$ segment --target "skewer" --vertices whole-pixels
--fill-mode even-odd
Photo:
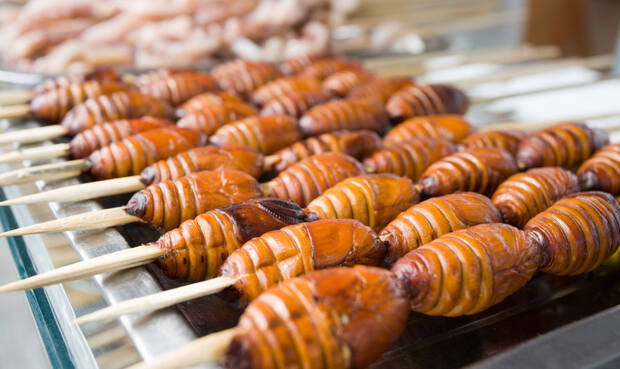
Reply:
[[[89,161],[82,159],[74,160],[41,165],[33,167],[17,169],[6,173],[0,174],[0,185],[2,186],[33,182],[34,181],[44,179],[70,178],[79,176],[84,171],[90,169],[92,165]]]
[[[31,111],[30,105],[25,104],[19,104],[21,105],[0,106],[0,119],[6,119],[24,117],[29,115]]]
[[[70,152],[70,145],[66,143],[60,143],[62,144],[46,145],[38,147],[21,149],[5,153],[6,154],[0,154],[0,163],[7,163],[28,160],[35,160],[56,158],[68,155]]]
[[[40,142],[56,138],[68,134],[68,130],[66,127],[59,125],[53,125],[49,126],[46,126],[34,128],[19,130],[12,132],[8,132],[0,134],[0,144],[13,143],[31,143]],[[5,108],[0,107],[0,111]]]
[[[11,90],[7,91],[0,91],[0,105],[9,105],[22,104],[30,100],[35,94],[33,90]]]

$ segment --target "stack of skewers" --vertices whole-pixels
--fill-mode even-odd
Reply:
[[[462,116],[469,106],[465,93],[451,86],[417,84],[409,79],[380,79],[351,60],[318,56],[288,61],[280,65],[236,61],[219,66],[209,74],[190,71],[161,71],[136,78],[136,82],[114,91],[73,87],[106,80],[74,81],[70,88],[60,83],[46,110],[31,101],[29,111],[40,117],[40,111],[54,111],[54,135],[73,135],[71,143],[55,145],[56,155],[69,155],[75,160],[2,173],[1,185],[45,178],[64,178],[85,170],[96,181],[5,201],[3,205],[51,201],[73,201],[136,191],[126,206],[57,220],[5,232],[2,236],[106,227],[144,221],[167,232],[154,242],[67,266],[1,287],[0,292],[28,289],[155,262],[167,276],[196,283],[145,298],[130,300],[80,318],[80,322],[108,319],[140,311],[157,309],[213,293],[247,308],[237,327],[205,338],[163,358],[156,365],[180,367],[223,358],[230,368],[333,367],[364,368],[376,360],[401,334],[410,309],[429,315],[456,316],[481,312],[518,290],[538,271],[556,275],[574,275],[591,271],[612,255],[620,244],[620,206],[613,196],[620,194],[620,145],[609,143],[608,132],[577,123],[563,123],[533,131],[494,129],[493,125],[477,132]],[[5,154],[4,161],[46,157],[36,148]],[[0,140],[30,142],[40,129],[5,134]]]

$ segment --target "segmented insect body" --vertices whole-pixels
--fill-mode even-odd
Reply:
[[[218,129],[226,124],[256,115],[258,111],[252,106],[242,102],[232,102],[224,101],[220,103],[203,104],[203,110],[193,112],[186,114],[177,122],[177,126],[191,129],[202,132],[206,135],[212,135]]]
[[[215,145],[234,144],[250,147],[266,155],[273,153],[282,148],[292,144],[302,139],[302,135],[299,127],[297,123],[293,118],[286,116],[275,116],[263,117],[256,116],[243,119],[223,126],[216,131],[210,138],[210,142]]]
[[[103,147],[138,133],[149,130],[173,125],[172,122],[166,119],[151,117],[113,121],[95,126],[79,133],[70,141],[70,155],[74,158],[82,158],[86,157],[95,151]]]
[[[216,80],[220,88],[231,93],[239,96],[243,98],[249,97],[251,93],[264,84],[281,76],[280,72],[271,64],[266,62],[257,62],[242,60],[233,61],[221,64],[212,70],[211,74]]]
[[[113,82],[121,82],[121,75],[115,70],[110,68],[106,68],[104,69],[99,69],[89,73],[81,75],[60,76],[56,78],[48,79],[39,85],[35,87],[33,91],[35,95],[48,92],[48,91],[64,87],[68,85],[79,83],[86,81]]]
[[[620,144],[610,144],[597,151],[594,155],[583,163],[577,172],[581,185],[584,190],[599,190],[613,194],[620,194]]]
[[[120,82],[102,82],[93,80],[91,81],[86,81],[66,85],[49,90],[34,96],[30,102],[30,109],[35,118],[44,122],[57,123],[61,121],[70,109],[90,98],[94,98],[103,95],[129,90],[132,87]]]
[[[185,221],[178,227],[166,233],[157,241],[148,245],[167,250],[166,254],[155,261],[168,277],[195,282],[215,277],[224,261],[231,253],[239,248],[246,242],[265,233],[290,225],[307,221],[308,217],[299,206],[291,202],[277,199],[262,198],[235,203],[199,215],[194,219]]]
[[[414,84],[416,85],[406,86],[401,89],[391,96],[386,105],[386,109],[389,115],[393,120],[398,121],[418,116],[423,116],[437,114],[464,114],[467,110],[469,106],[469,100],[463,91],[453,86],[438,84],[425,85],[421,84]]]
[[[389,125],[389,119],[383,107],[378,103],[366,100],[341,100],[325,103],[312,108],[298,121],[302,131],[305,136],[314,136],[324,133],[342,130],[355,130],[366,129],[381,133],[386,131]]]
[[[327,58],[326,54],[320,53],[313,53],[311,54],[306,54],[299,57],[292,58],[285,61],[281,63],[279,69],[282,74],[286,76],[292,76],[301,72],[307,67],[313,63],[319,60]]]
[[[267,289],[277,284],[317,269],[339,266],[351,266],[355,264],[378,265],[384,256],[385,247],[370,228],[357,221],[350,219],[331,220],[331,219],[298,224],[285,227],[279,230],[269,232],[247,242],[239,249],[233,252],[223,264],[220,271],[222,276],[245,276],[238,280],[232,288],[236,293],[232,294],[240,304],[247,304]],[[226,294],[231,295],[230,291]]]
[[[174,106],[176,106],[201,93],[213,91],[217,90],[217,84],[214,78],[205,73],[189,71],[184,71],[176,73],[154,73],[142,75],[136,80],[136,84],[141,92],[152,96],[157,99],[165,101]]]
[[[458,191],[469,191],[481,193],[490,196],[501,182],[519,171],[513,156],[506,151],[495,149],[473,149],[453,154],[430,165],[421,177],[419,183],[422,187],[422,193],[424,197],[433,197],[452,193]]]
[[[407,286],[412,296],[411,303],[412,310],[429,315],[457,316],[477,313],[498,303],[524,285],[533,275],[539,265],[540,257],[540,250],[537,244],[517,228],[504,224],[494,223],[479,225],[449,233],[408,253],[395,263],[392,270]]]
[[[519,143],[527,137],[527,132],[516,130],[498,130],[496,131],[488,131],[476,133],[464,138],[459,145],[464,149],[481,148],[488,148],[501,149],[516,155],[516,153]]]
[[[322,90],[333,96],[340,97],[344,97],[353,89],[362,83],[370,80],[374,78],[372,74],[364,70],[358,69],[351,69],[339,72],[338,72],[331,75],[324,80],[321,86]]]
[[[159,160],[165,159],[179,153],[204,144],[206,138],[201,134],[194,131],[173,126],[169,126],[152,130],[144,131],[111,144],[93,152],[87,159],[91,163],[90,174],[97,179],[107,179],[139,174],[144,168]]]
[[[208,170],[229,169],[234,169],[247,173],[256,178],[262,174],[263,156],[255,150],[244,146],[234,145],[224,145],[222,146],[208,146],[195,148],[182,152],[167,159],[159,161],[147,167],[140,173],[141,181],[147,185],[167,180],[173,180],[189,174]]]
[[[321,92],[321,83],[316,78],[308,77],[286,77],[284,78],[280,78],[265,84],[252,93],[251,101],[255,104],[261,106],[281,96],[293,93],[304,92],[318,93]]]
[[[547,273],[558,275],[574,275],[584,273],[594,269],[614,253],[620,244],[620,206],[614,197],[606,193],[600,192],[586,192],[571,195],[559,201],[543,212],[534,217],[525,225],[524,230],[542,246],[543,258],[540,269]]]
[[[300,76],[316,78],[316,79],[323,80],[334,74],[342,71],[354,69],[355,70],[363,69],[362,65],[358,61],[348,60],[341,58],[330,58],[328,59],[324,59],[314,62],[299,73]]]
[[[391,146],[377,151],[363,162],[365,169],[368,173],[392,173],[401,176],[406,176],[416,182],[429,165],[455,152],[455,145],[451,142],[442,138],[418,137]]]
[[[302,206],[306,206],[314,199],[326,190],[346,178],[360,175],[364,173],[362,165],[355,159],[347,155],[340,153],[324,153],[309,157],[299,162],[282,172],[275,178],[264,185],[265,195],[288,200],[292,200]]]
[[[374,132],[366,130],[358,131],[338,131],[308,138],[303,141],[297,142],[273,154],[274,162],[273,169],[280,172],[303,159],[307,158],[313,155],[329,152],[333,152],[344,153],[357,159],[361,159],[370,155],[381,147],[381,141],[378,135]]]
[[[212,105],[217,105],[225,103],[245,103],[243,100],[236,96],[224,91],[218,92],[208,92],[199,94],[191,98],[182,104],[176,111],[177,116],[181,117],[187,114],[199,112],[211,108]]]
[[[443,138],[451,141],[457,143],[461,141],[471,134],[474,130],[473,126],[461,116],[457,115],[439,115],[435,116],[421,117],[412,118],[398,125],[386,134],[383,140],[384,145],[388,146],[406,141],[415,138],[422,137]]]
[[[407,178],[388,174],[374,174],[348,178],[329,189],[306,206],[306,211],[316,215],[321,219],[355,219],[372,228],[376,231],[380,230],[400,213],[419,201],[419,194],[413,182]]]
[[[164,118],[169,118],[173,116],[173,109],[166,103],[156,99],[151,96],[134,91],[125,91],[97,97],[86,100],[85,102],[76,106],[67,113],[61,123],[64,127],[68,129],[69,134],[73,135],[97,125],[105,122],[123,119],[138,118],[145,116],[150,116]]]
[[[260,296],[245,311],[238,323],[243,330],[234,337],[227,350],[226,365],[232,368],[309,368],[318,369],[341,368],[366,368],[379,358],[381,354],[391,346],[403,331],[408,314],[408,297],[400,282],[389,272],[379,268],[356,266],[352,268],[335,268],[313,272],[283,283]]]
[[[399,215],[381,231],[380,237],[386,244],[388,248],[386,262],[390,265],[409,252],[429,242],[438,237],[451,232],[480,224],[501,222],[502,218],[500,212],[486,196],[471,192],[463,192],[455,194],[446,195],[429,199],[411,207]]]
[[[520,228],[524,226],[532,217],[548,208],[555,202],[570,194],[578,192],[580,188],[577,176],[570,171],[557,167],[532,168],[526,172],[516,174],[510,177],[499,186],[493,196],[493,202],[500,211],[505,222]]]
[[[604,130],[590,128],[582,124],[572,123],[562,123],[533,133],[527,138],[520,143],[516,156],[518,164],[521,169],[527,169],[535,167],[550,166],[560,166],[568,169],[572,169],[578,166],[591,156],[594,152],[606,145],[608,142],[608,135]]]
[[[390,79],[376,77],[352,89],[346,96],[347,98],[360,99],[369,99],[381,102],[384,105],[392,95],[405,86],[411,86],[415,83],[410,79],[403,78],[399,79]]]
[[[234,170],[217,170],[192,173],[177,179],[152,184],[132,196],[125,210],[129,214],[139,217],[154,226],[169,230],[179,226],[183,221],[195,218],[199,214],[230,204],[263,196],[259,184],[255,179],[246,173]]]
[[[307,92],[292,92],[292,93],[275,97],[266,103],[261,110],[261,115],[265,116],[276,115],[287,115],[293,117],[298,118],[305,114],[308,110],[317,105],[325,103],[330,98],[323,93]]]

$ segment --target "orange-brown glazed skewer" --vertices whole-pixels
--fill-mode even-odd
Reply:
[[[215,79],[208,74],[194,71],[180,71],[173,73],[147,73],[139,76],[135,82],[141,92],[145,94],[150,95],[159,100],[165,101],[171,105],[176,106],[185,102],[195,96],[202,93],[214,91],[218,89]]]
[[[264,104],[260,114],[264,116],[277,115],[285,115],[297,118],[301,117],[303,115],[314,106],[327,102],[329,98],[326,94],[319,92],[305,92],[292,92],[288,94],[276,96]]]
[[[434,116],[420,117],[412,118],[398,125],[386,134],[383,140],[384,145],[387,146],[409,140],[413,138],[422,137],[443,138],[458,143],[474,132],[474,127],[460,115],[438,115]]]
[[[399,121],[418,116],[423,116],[437,114],[464,114],[467,110],[469,106],[469,100],[463,91],[450,85],[434,84],[429,85],[417,84],[409,86],[405,86],[390,97],[386,104],[386,109],[390,117],[395,121]]]
[[[92,72],[81,75],[60,76],[56,78],[48,79],[35,87],[33,91],[35,95],[70,85],[87,81],[110,82],[121,82],[121,75],[113,69],[103,68],[105,69],[98,69]]]
[[[326,78],[322,83],[321,87],[323,91],[333,96],[341,98],[347,96],[347,94],[357,86],[374,78],[372,74],[367,71],[359,69],[351,69],[335,73]]]
[[[252,103],[262,106],[272,100],[284,95],[287,95],[294,92],[306,92],[317,93],[321,92],[321,84],[318,79],[310,77],[284,77],[272,81],[260,87],[253,92],[251,98]]]
[[[392,79],[376,77],[352,89],[346,96],[347,98],[360,99],[369,99],[381,102],[384,105],[392,95],[405,86],[410,86],[414,84],[412,80],[406,78]]]
[[[182,117],[186,114],[199,112],[210,107],[211,105],[215,105],[229,103],[246,103],[241,98],[224,91],[218,92],[208,92],[199,94],[189,99],[176,109],[176,116]]]
[[[615,194],[620,193],[620,144],[609,144],[600,149],[591,157],[584,162],[579,168],[577,172],[581,185],[584,190],[598,190]]]
[[[279,69],[283,75],[288,76],[292,76],[297,74],[301,72],[306,68],[313,63],[322,59],[328,58],[328,56],[322,53],[314,53],[312,54],[307,54],[297,57],[286,60],[280,64]]]
[[[191,129],[202,132],[206,135],[211,135],[216,132],[219,128],[229,123],[253,116],[257,114],[256,109],[252,106],[243,102],[229,101],[222,100],[221,102],[214,102],[210,103],[200,102],[202,108],[199,110],[192,107],[190,112],[184,114],[182,118],[177,122],[177,126]]]
[[[211,75],[215,78],[220,88],[233,94],[244,98],[248,98],[252,92],[264,84],[281,76],[280,72],[271,64],[266,62],[256,62],[241,60],[236,60],[229,62],[220,64],[211,71]]]
[[[299,76],[315,78],[321,80],[323,80],[334,74],[342,71],[354,69],[355,71],[363,68],[360,62],[353,60],[348,60],[341,58],[329,58],[319,60],[312,63],[299,73]]]
[[[498,130],[496,131],[485,131],[472,134],[466,137],[461,141],[459,146],[464,149],[483,148],[491,148],[505,150],[515,155],[521,141],[522,141],[527,137],[527,133],[519,130]]]
[[[342,130],[356,130],[365,129],[374,131],[379,133],[383,133],[388,129],[389,123],[389,119],[383,107],[377,102],[365,100],[339,100],[330,102],[313,107],[298,121],[304,136],[312,136],[324,133]]]

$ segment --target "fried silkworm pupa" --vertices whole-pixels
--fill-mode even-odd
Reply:
[[[383,140],[383,145],[388,146],[406,141],[413,138],[422,137],[443,138],[458,143],[474,132],[474,127],[460,115],[437,115],[435,116],[430,116],[411,118],[400,124],[386,134]]]
[[[452,142],[442,138],[418,137],[389,146],[378,151],[363,161],[364,168],[369,173],[392,173],[401,176],[406,176],[416,182],[427,167],[434,162],[455,152],[455,146]]]
[[[152,96],[157,99],[165,101],[174,106],[181,104],[196,95],[207,92],[214,91],[218,89],[215,79],[208,74],[200,72],[190,71],[182,71],[174,73],[147,73],[138,77],[135,82],[141,92]]]
[[[620,206],[614,197],[607,193],[601,192],[584,192],[571,195],[559,201],[543,212],[534,217],[525,225],[524,229],[532,239],[536,240],[542,247],[543,259],[540,269],[544,272],[556,275],[574,275],[591,271],[597,267],[615,252],[620,244]]]
[[[216,131],[210,138],[210,142],[215,145],[234,144],[250,147],[260,152],[265,155],[271,154],[302,139],[302,133],[297,122],[294,118],[286,116],[254,116],[237,121],[223,126]]]
[[[280,72],[271,63],[265,62],[258,62],[242,60],[235,60],[218,65],[210,73],[215,79],[221,89],[227,91],[244,99],[249,97],[253,91],[264,84],[281,76]]]
[[[502,221],[501,213],[486,196],[471,192],[462,192],[429,199],[413,206],[400,214],[381,231],[380,237],[387,245],[386,263],[390,265],[410,251],[430,242],[434,239],[448,233],[480,224],[493,223],[498,223]]]
[[[308,110],[317,105],[322,104],[329,100],[329,96],[320,92],[292,92],[292,93],[275,97],[264,104],[260,114],[264,116],[279,115],[287,115],[295,118],[299,118],[307,112]]]
[[[432,84],[428,85],[418,84],[404,87],[391,96],[386,104],[386,109],[391,119],[398,122],[412,117],[439,114],[464,114],[467,110],[469,106],[469,99],[463,91],[453,86],[440,84]]]
[[[518,148],[516,156],[519,168],[524,169],[546,166],[560,166],[569,169],[574,169],[586,160],[595,152],[607,144],[609,140],[607,133],[603,130],[590,128],[583,124],[577,123],[562,123],[545,129],[534,132],[527,138],[521,142]]]
[[[185,114],[177,123],[177,126],[191,129],[202,132],[206,135],[211,135],[221,127],[229,123],[253,116],[257,114],[256,109],[251,105],[241,102],[234,102],[225,101],[218,103],[204,104],[202,110]]]
[[[305,136],[315,136],[324,133],[342,130],[356,130],[365,129],[374,131],[381,134],[387,130],[389,126],[389,119],[384,109],[379,103],[366,100],[340,100],[328,102],[311,108],[299,121],[299,125],[302,131]]]
[[[366,157],[378,150],[381,146],[381,138],[374,132],[366,130],[360,130],[358,131],[339,131],[327,133],[298,142],[276,152],[271,157],[274,163],[273,168],[276,172],[280,172],[300,161],[313,155],[329,152],[334,152],[346,154],[357,159],[361,159]]]
[[[352,268],[335,268],[313,272],[283,283],[263,294],[247,307],[238,324],[243,330],[233,338],[226,353],[226,367],[255,369],[298,368],[326,369],[331,368],[366,368],[376,361],[385,350],[392,346],[404,329],[408,313],[408,298],[400,282],[389,272],[379,268],[356,266]]]
[[[222,146],[207,146],[194,148],[180,153],[167,159],[159,161],[145,168],[140,174],[140,181],[146,185],[168,180],[174,180],[192,173],[222,169],[235,169],[249,174],[257,179],[262,174],[263,156],[258,152],[248,147],[236,145],[224,145]]]
[[[286,95],[297,92],[308,92],[317,93],[321,92],[321,84],[318,79],[310,77],[287,77],[283,78],[279,78],[263,85],[254,91],[251,97],[252,103],[261,106],[283,95]]]
[[[69,134],[73,135],[97,125],[105,122],[123,119],[138,118],[145,116],[150,116],[162,118],[169,118],[173,116],[173,110],[167,103],[136,91],[126,91],[101,96],[87,100],[83,103],[76,106],[67,113],[61,123],[68,130]]]
[[[232,253],[220,268],[220,275],[226,277],[243,276],[228,291],[224,291],[223,297],[244,306],[269,288],[281,282],[315,270],[339,266],[352,266],[356,264],[377,265],[381,262],[385,252],[385,246],[370,228],[353,219],[328,219],[293,225],[269,232],[247,242],[240,248]]]
[[[333,74],[328,77],[322,82],[321,89],[330,95],[341,98],[346,96],[350,91],[362,83],[370,80],[374,78],[373,74],[361,69],[351,69],[338,72]]]
[[[500,302],[505,298],[516,291],[529,281],[539,266],[541,252],[538,245],[521,230],[506,224],[494,223],[479,225],[449,233],[408,253],[395,263],[392,270],[407,287],[411,296],[411,309],[427,315],[458,316],[478,313]]]
[[[171,278],[194,282],[214,278],[217,274],[221,265],[231,253],[238,249],[246,242],[267,232],[279,229],[288,225],[300,223],[310,220],[298,205],[292,202],[277,199],[263,198],[234,203],[199,215],[193,219],[185,221],[178,227],[166,233],[156,241],[147,245],[166,250],[166,254],[155,260],[165,275]]]
[[[60,77],[45,80],[44,82],[35,87],[33,92],[37,95],[52,90],[65,87],[65,86],[77,83],[88,81],[111,82],[120,82],[122,79],[120,74],[115,70],[111,68],[106,68],[102,69],[98,69],[86,74],[80,75],[58,76]]]
[[[205,141],[205,136],[196,131],[172,126],[144,131],[111,144],[91,153],[88,158],[91,165],[89,173],[97,180],[123,177],[139,174],[143,169],[157,161],[165,159],[184,151],[203,145]]]
[[[420,178],[419,184],[422,188],[423,197],[433,197],[453,193],[459,191],[469,191],[481,193],[490,196],[501,182],[519,171],[513,156],[504,150],[492,149],[473,149],[452,154],[430,165]]]
[[[331,58],[327,59],[322,59],[313,63],[300,72],[298,76],[315,78],[321,81],[336,73],[347,70],[353,69],[358,70],[363,68],[360,62],[352,60],[348,60],[341,58]]]
[[[346,96],[347,98],[358,99],[369,99],[381,102],[381,103],[385,104],[391,96],[403,87],[413,85],[414,83],[411,79],[405,78],[393,79],[376,77],[353,88]]]
[[[154,226],[168,230],[178,227],[183,221],[194,218],[201,213],[237,202],[249,200],[263,196],[259,185],[255,178],[244,172],[233,170],[224,169],[220,170],[196,172],[174,180],[164,181],[150,185],[144,189],[134,194],[124,210],[129,214],[140,218]]]
[[[569,171],[559,167],[545,167],[531,169],[526,172],[516,174],[510,177],[499,186],[492,197],[493,202],[500,211],[505,222],[514,226],[521,228],[533,217],[546,209],[555,202],[568,195],[580,191],[579,181],[576,175]]]
[[[364,170],[360,162],[349,156],[341,153],[323,153],[306,158],[280,173],[277,177],[263,185],[264,195],[293,201],[297,203],[301,206],[306,206],[314,199],[326,190],[341,181],[347,178],[364,174]]]
[[[308,213],[317,215],[319,219],[355,219],[370,227],[375,231],[379,231],[400,213],[419,201],[419,194],[414,184],[410,179],[389,174],[372,174],[348,178],[329,189],[311,202],[305,209]]]
[[[583,163],[577,172],[581,185],[584,190],[598,190],[614,194],[620,193],[620,144],[610,144],[597,151],[594,155]]]
[[[297,74],[301,72],[313,63],[319,60],[328,58],[327,54],[321,53],[310,53],[312,54],[307,54],[297,57],[291,58],[286,60],[280,64],[279,69],[282,74],[286,76],[292,76]]]
[[[79,133],[70,141],[69,148],[70,154],[72,158],[85,158],[93,152],[113,143],[141,132],[173,125],[172,122],[166,119],[151,117],[141,117],[143,118],[121,120],[109,122],[98,125]]]
[[[200,112],[211,107],[213,105],[217,105],[225,103],[245,103],[243,100],[236,96],[224,91],[218,92],[210,92],[202,93],[191,98],[185,102],[176,110],[176,114],[178,117],[182,117],[186,114]]]
[[[476,148],[491,148],[504,150],[516,155],[519,144],[527,137],[527,132],[516,130],[498,130],[496,131],[485,131],[472,134],[466,137],[461,141],[459,146],[464,150]]]

